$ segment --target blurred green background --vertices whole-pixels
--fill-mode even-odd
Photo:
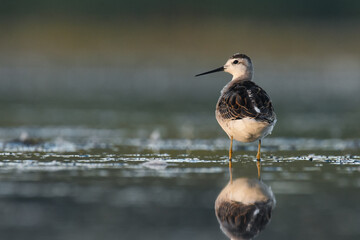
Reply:
[[[173,131],[179,122],[188,121],[195,129],[205,125],[209,127],[198,133],[202,138],[224,136],[220,128],[215,128],[214,109],[220,90],[230,79],[229,75],[221,73],[194,79],[195,74],[220,66],[235,52],[247,53],[253,60],[255,68],[255,82],[266,89],[273,101],[280,120],[273,136],[357,138],[360,128],[357,123],[360,116],[360,97],[358,93],[360,86],[360,3],[356,1],[285,1],[281,0],[235,1],[123,1],[101,0],[77,1],[48,1],[2,0],[0,11],[0,106],[4,113],[0,121],[1,126],[23,126],[72,125],[113,128],[134,128],[157,124],[164,126],[163,137],[183,137]]]

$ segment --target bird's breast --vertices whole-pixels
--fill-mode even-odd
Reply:
[[[222,128],[227,134],[230,138],[232,137],[236,140],[242,142],[252,142],[263,138],[270,134],[271,134],[273,128],[276,122],[271,123],[264,121],[258,121],[252,118],[246,118],[231,120],[222,118],[216,110],[216,118],[219,124]]]

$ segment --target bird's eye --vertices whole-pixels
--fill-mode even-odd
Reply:
[[[236,64],[240,61],[236,60],[232,62],[234,63],[232,64]]]

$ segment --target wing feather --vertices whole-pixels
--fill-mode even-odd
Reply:
[[[217,106],[217,110],[220,114],[222,118],[233,120],[238,119],[247,118],[251,118],[262,121],[266,121],[270,123],[274,121],[276,117],[274,111],[271,100],[265,91],[254,83],[250,81],[242,81],[240,82],[232,83],[229,87],[225,88],[225,90],[219,100]]]

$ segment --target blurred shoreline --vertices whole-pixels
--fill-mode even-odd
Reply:
[[[16,20],[1,21],[0,26],[3,32],[0,39],[1,63],[5,64],[14,61],[24,61],[27,65],[45,64],[53,61],[57,64],[96,64],[133,63],[143,58],[161,62],[171,59],[180,62],[189,59],[213,62],[219,57],[224,58],[236,51],[246,52],[257,58],[273,59],[305,60],[310,57],[315,60],[319,60],[337,56],[359,59],[360,53],[360,48],[357,44],[360,40],[360,32],[356,30],[360,27],[360,20],[327,21],[323,20],[309,21],[303,21],[234,19],[209,18],[205,19],[183,18],[171,19],[151,18],[143,20],[132,18],[121,18],[109,20],[102,20],[77,18],[51,19],[33,18],[21,18]]]

